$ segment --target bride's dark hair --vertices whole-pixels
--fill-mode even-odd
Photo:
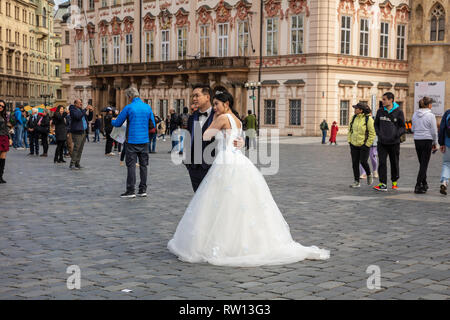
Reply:
[[[215,92],[214,90],[214,95],[213,99],[216,99],[224,103],[228,102],[229,104],[230,109],[233,113],[235,116],[239,118],[239,114],[238,113],[234,108],[234,99],[233,97],[228,91],[224,90],[216,90]]]

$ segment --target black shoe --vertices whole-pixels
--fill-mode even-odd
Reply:
[[[40,156],[41,157],[47,157],[47,154],[45,153]]]
[[[57,162],[61,163],[65,163],[67,162],[63,159],[61,159]]]
[[[147,197],[147,195],[146,191],[140,190],[137,195],[139,197]]]
[[[422,194],[426,193],[426,190],[422,187],[424,186],[420,186],[416,185],[415,188],[414,193],[418,194]]]
[[[79,170],[85,168],[83,167],[78,164],[79,165],[75,165],[75,168]]]
[[[428,191],[429,188],[427,183],[423,184],[422,185],[423,189],[426,191]]]
[[[440,189],[440,193],[444,195],[447,195],[447,189],[446,185],[442,184],[441,183]]]
[[[7,182],[2,178],[0,178],[0,184],[3,184]]]
[[[34,153],[30,153],[26,156],[34,156]]]
[[[121,198],[135,198],[136,196],[135,192],[133,191],[128,191],[120,195]]]

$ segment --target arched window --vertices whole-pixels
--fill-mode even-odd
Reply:
[[[439,4],[438,4],[432,9],[431,16],[431,29],[430,40],[433,41],[442,41],[444,40],[445,28],[445,12],[443,7]]]
[[[42,24],[45,29],[47,26],[47,13],[45,8],[43,8],[42,23]]]

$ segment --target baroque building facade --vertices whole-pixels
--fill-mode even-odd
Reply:
[[[48,105],[63,103],[60,76],[61,67],[60,62],[61,51],[59,34],[55,33],[53,27],[53,16],[54,2],[50,0],[43,1],[35,0],[0,0],[0,97],[6,101],[8,109],[12,109],[17,105],[29,105],[33,106],[46,103]]]
[[[72,0],[71,4],[81,8],[80,14],[73,13],[62,23],[69,55],[63,59],[70,81],[68,99],[82,98],[85,105],[91,101],[98,110],[112,104],[121,109],[126,104],[124,90],[132,84],[138,87],[144,100],[151,104],[156,114],[165,116],[170,106],[179,110],[190,103],[191,85],[199,82],[225,86],[234,96],[237,111],[241,114],[254,109],[258,115],[258,109],[244,85],[248,81],[257,82],[260,66],[261,76],[260,127],[280,129],[280,135],[314,135],[319,133],[319,123],[325,118],[328,122],[337,121],[345,134],[353,113],[352,105],[363,100],[376,109],[384,91],[392,91],[403,110],[410,110],[408,78],[408,40],[410,13],[409,0],[263,0],[263,24],[260,23],[261,14],[260,1],[240,0],[144,0],[140,1],[116,0]],[[262,59],[259,58],[260,35],[262,39]]]

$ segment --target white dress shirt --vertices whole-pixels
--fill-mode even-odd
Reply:
[[[210,108],[206,110],[207,114],[207,116],[201,115],[200,114],[199,119],[200,127],[203,128],[203,126],[211,114],[212,108],[211,106]]]

